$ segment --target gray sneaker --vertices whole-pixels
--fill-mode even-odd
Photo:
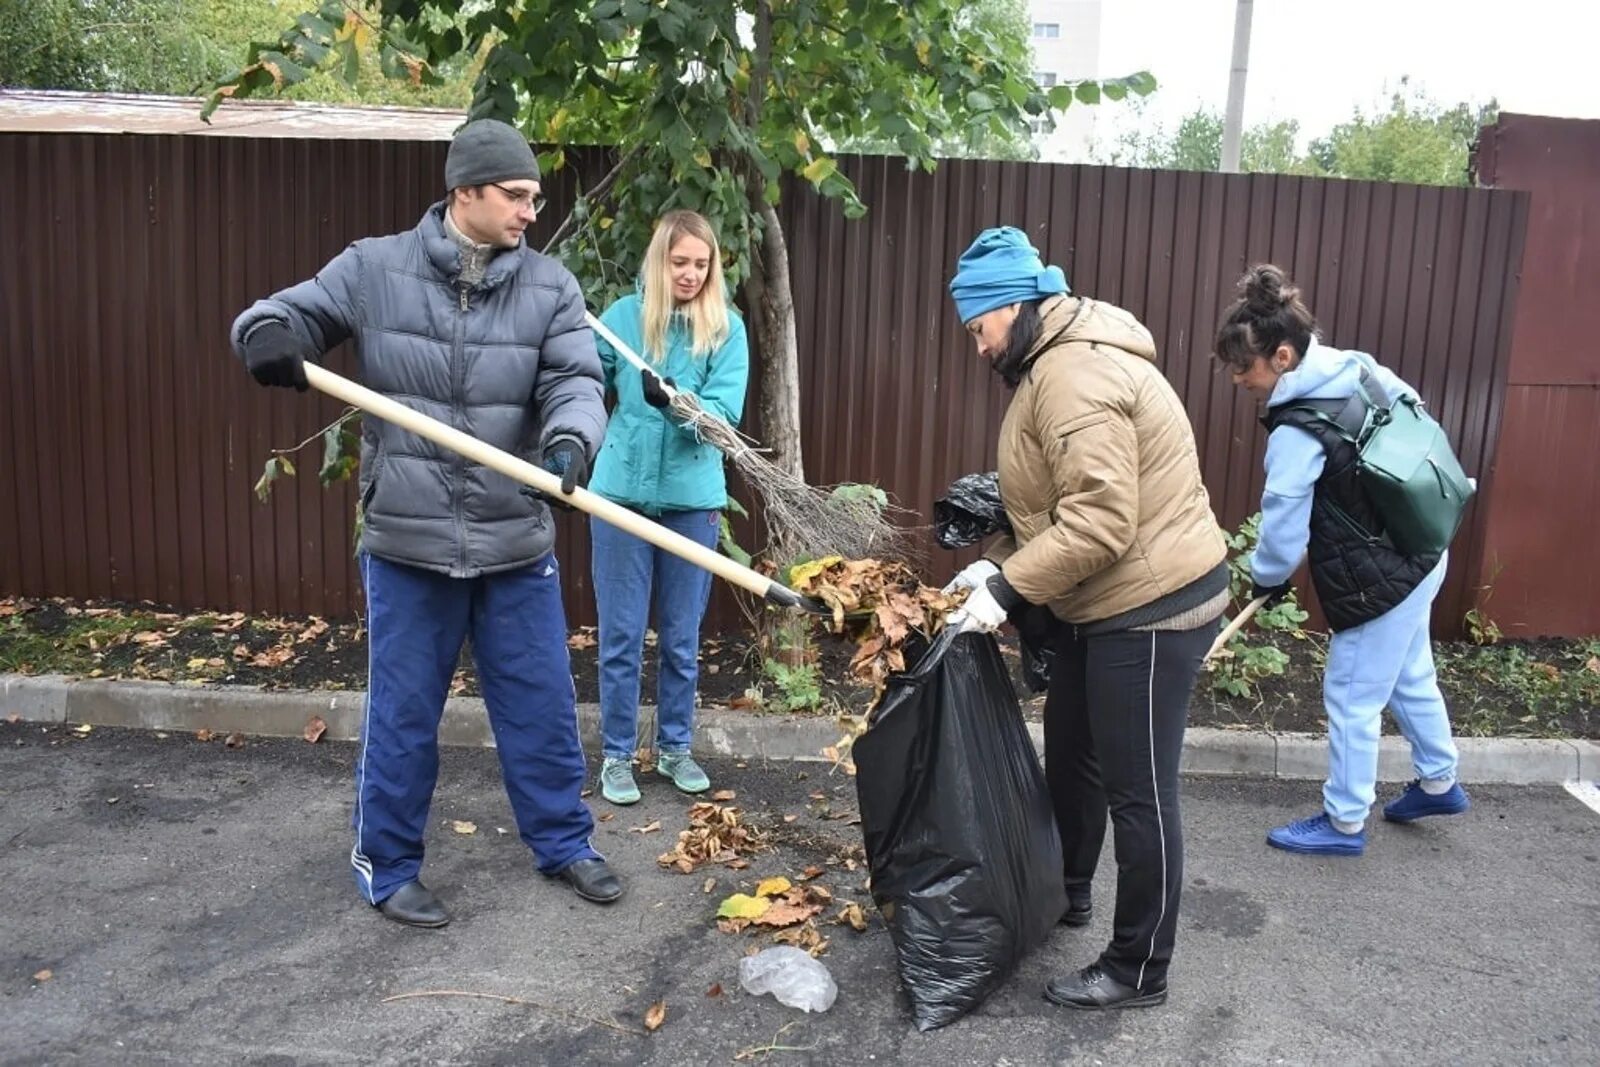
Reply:
[[[659,773],[671,779],[676,787],[684,793],[695,794],[704,792],[710,788],[710,781],[705,772],[688,753],[662,753],[659,757],[657,767]]]
[[[628,759],[604,758],[600,775],[602,796],[608,801],[617,805],[630,805],[640,801],[641,795],[633,776],[632,761]]]

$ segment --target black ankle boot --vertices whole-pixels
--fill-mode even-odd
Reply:
[[[1060,924],[1071,927],[1082,927],[1088,925],[1092,918],[1093,911],[1091,898],[1086,894],[1080,896],[1069,893],[1067,899],[1067,906],[1059,920]]]

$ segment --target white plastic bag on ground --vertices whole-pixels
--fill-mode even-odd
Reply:
[[[739,966],[740,983],[744,990],[754,995],[770,993],[782,1004],[809,1012],[824,1012],[831,1007],[837,996],[837,986],[826,967],[803,950],[789,946],[776,946],[743,958]]]

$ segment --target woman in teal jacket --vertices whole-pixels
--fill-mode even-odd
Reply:
[[[638,371],[603,339],[597,337],[606,383],[617,399],[589,488],[710,548],[716,544],[727,493],[722,454],[669,412],[667,387],[696,396],[702,408],[735,427],[741,420],[748,377],[748,349],[743,322],[728,305],[716,236],[702,215],[679,209],[659,219],[642,268],[640,291],[614,302],[600,321],[656,369]],[[591,523],[594,586],[599,617],[599,675],[603,744],[602,795],[614,804],[632,804],[641,797],[633,775],[644,638],[653,600],[658,641],[657,770],[687,794],[708,790],[709,778],[690,755],[698,673],[699,629],[709,595],[711,574],[596,518]]]

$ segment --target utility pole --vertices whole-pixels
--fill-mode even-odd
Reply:
[[[1221,156],[1221,170],[1226,173],[1237,173],[1240,169],[1243,106],[1247,74],[1253,0],[1237,0],[1229,88],[1224,123]]]

